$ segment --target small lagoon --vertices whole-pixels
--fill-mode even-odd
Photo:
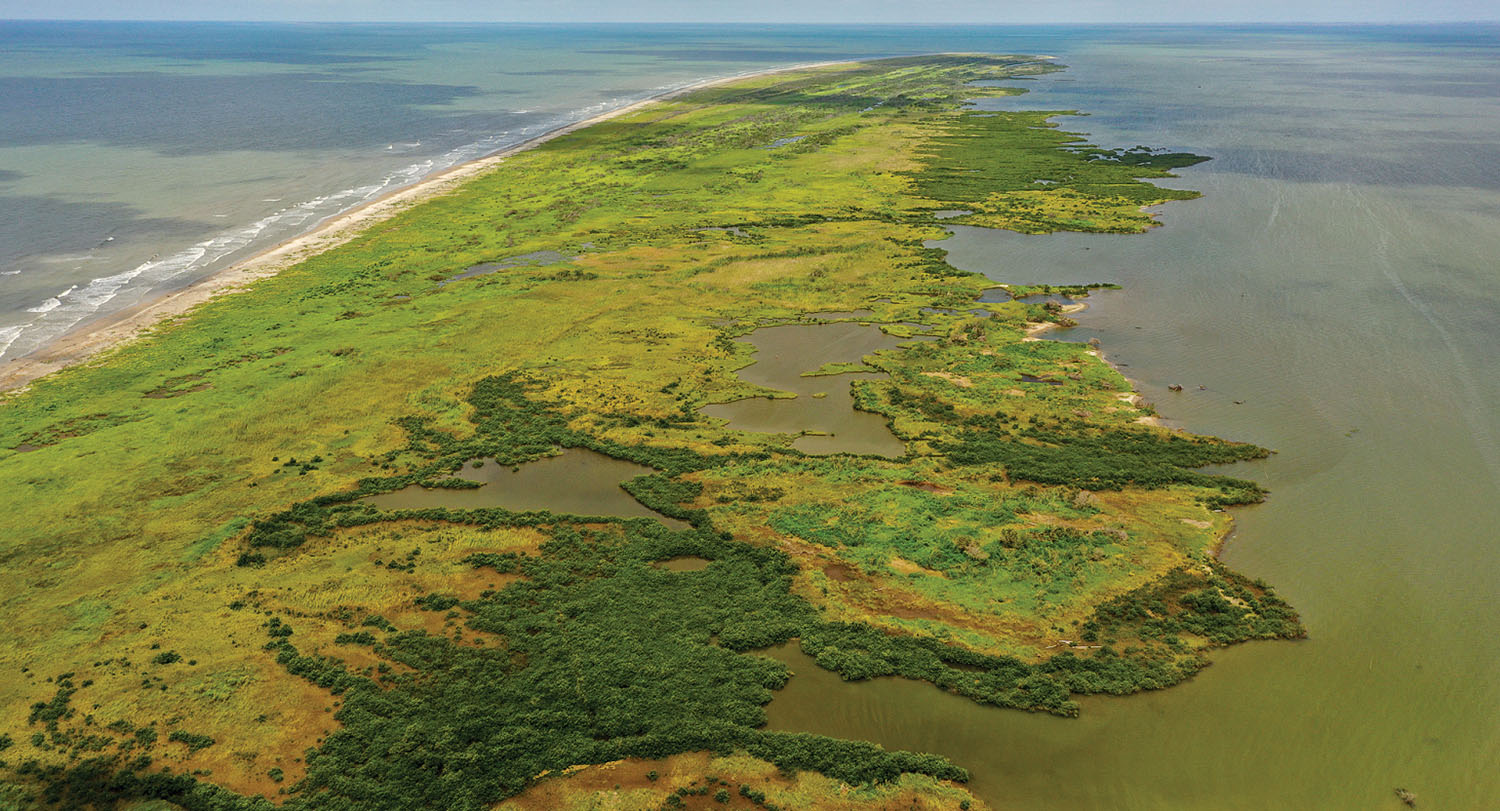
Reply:
[[[471,462],[455,474],[457,478],[482,484],[476,488],[430,488],[414,485],[395,491],[368,497],[367,501],[383,509],[477,509],[498,507],[515,511],[541,510],[586,516],[651,517],[677,529],[689,528],[686,522],[661,515],[639,503],[620,486],[623,481],[657,472],[652,468],[607,456],[588,449],[570,448],[557,455],[513,467],[499,464],[492,459],[480,460],[477,467]]]
[[[912,341],[887,334],[876,325],[844,321],[822,324],[795,324],[760,328],[741,340],[756,347],[755,362],[738,373],[747,382],[796,395],[792,398],[754,397],[702,408],[704,415],[728,420],[731,428],[749,432],[800,434],[791,446],[809,454],[853,453],[897,457],[905,455],[905,444],[890,431],[884,416],[854,409],[852,383],[858,380],[884,379],[885,374],[877,371],[846,371],[835,374],[807,375],[829,364],[857,364],[864,357],[875,352],[900,348]],[[854,315],[858,312],[813,314],[819,320]]]

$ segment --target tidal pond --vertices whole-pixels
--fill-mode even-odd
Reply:
[[[850,372],[832,375],[803,376],[830,363],[857,363],[872,352],[898,348],[909,340],[885,334],[878,326],[848,322],[824,324],[788,325],[760,328],[742,340],[756,347],[755,362],[738,373],[747,382],[796,395],[791,399],[758,397],[704,407],[703,414],[728,420],[731,428],[749,432],[804,434],[793,441],[793,447],[811,454],[852,453],[899,457],[905,454],[905,445],[891,432],[883,416],[854,409],[851,385],[854,380],[884,378],[883,372]]]
[[[556,251],[542,250],[497,261],[475,265],[460,273],[438,283],[440,287],[462,280],[492,273],[511,268],[527,266],[544,266],[566,261],[569,257]]]
[[[566,514],[655,518],[674,528],[685,529],[689,526],[686,522],[661,515],[639,503],[620,486],[622,482],[643,475],[655,474],[655,469],[580,448],[571,448],[561,453],[512,468],[486,458],[478,468],[468,463],[455,475],[460,479],[481,483],[482,487],[465,489],[431,488],[414,485],[399,490],[370,497],[366,501],[384,509],[421,509],[432,508],[473,509],[497,507],[518,511],[543,510]]]

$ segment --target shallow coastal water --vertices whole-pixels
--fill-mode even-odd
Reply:
[[[432,508],[473,509],[499,507],[515,511],[544,510],[568,514],[657,518],[673,528],[688,528],[686,522],[660,515],[641,504],[620,487],[621,483],[638,476],[656,473],[654,469],[580,448],[570,448],[558,454],[514,467],[497,464],[493,459],[481,460],[479,467],[469,464],[455,474],[457,478],[482,484],[477,488],[426,488],[416,485],[370,497],[368,501],[384,509],[423,509]]]
[[[888,680],[850,685],[787,653],[799,674],[768,708],[772,726],[873,739],[886,745],[942,752],[974,771],[976,791],[1005,808],[1400,808],[1394,788],[1414,791],[1420,808],[1500,807],[1500,654],[1489,641],[1500,636],[1500,407],[1500,265],[1500,168],[1500,62],[1493,38],[1453,36],[1442,41],[1285,32],[1153,45],[1081,44],[1060,54],[1072,70],[1031,83],[1033,95],[984,105],[1088,110],[1091,117],[1060,120],[1113,146],[1161,145],[1215,156],[1175,182],[1206,197],[1162,208],[1163,227],[1147,235],[1023,235],[954,226],[955,236],[939,242],[956,265],[1011,283],[1118,282],[1125,290],[1093,294],[1077,328],[1048,336],[1068,340],[1095,338],[1173,425],[1273,447],[1273,458],[1232,468],[1272,489],[1267,504],[1235,511],[1239,527],[1222,552],[1232,567],[1270,582],[1303,613],[1311,638],[1299,643],[1256,643],[1214,653],[1214,665],[1188,684],[1140,696],[1086,698],[1077,721],[979,708],[921,684]]]
[[[1419,40],[1441,47],[1484,38],[1486,28],[1243,29],[1234,27],[1024,26],[382,25],[67,22],[3,21],[0,25],[0,364],[31,353],[57,336],[202,278],[314,227],[327,218],[446,168],[511,146],[558,127],[697,80],[810,62],[945,51],[1081,55],[1097,45],[1148,49],[1166,43],[1311,42],[1320,36],[1377,49],[1383,41]],[[1438,76],[1437,91],[1459,99],[1484,89],[1460,77]]]
[[[515,145],[556,128],[698,80],[771,67],[882,52],[877,42],[845,44],[797,32],[733,32],[689,26],[391,25],[152,23],[0,21],[0,363],[28,354],[68,330],[180,287],[315,227],[320,221],[454,165]]]

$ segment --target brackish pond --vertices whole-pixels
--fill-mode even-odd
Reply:
[[[515,511],[544,510],[560,513],[594,516],[652,517],[678,529],[689,527],[686,522],[660,515],[641,504],[620,487],[621,483],[638,476],[656,473],[654,469],[580,448],[570,448],[557,455],[514,467],[500,465],[493,460],[483,460],[479,468],[467,463],[455,476],[468,481],[481,482],[483,486],[471,489],[428,488],[414,485],[392,492],[369,497],[368,501],[384,509],[423,509],[437,507],[460,509],[499,507]]]
[[[676,572],[696,572],[707,568],[713,562],[702,557],[690,556],[679,556],[655,562],[653,565],[661,569]]]
[[[756,347],[755,362],[738,373],[747,382],[797,395],[792,399],[751,398],[702,408],[703,414],[728,420],[730,428],[749,432],[808,434],[795,439],[793,447],[811,454],[852,453],[899,457],[905,454],[905,445],[890,431],[883,416],[854,409],[851,386],[854,380],[884,378],[884,373],[856,372],[833,375],[803,376],[830,363],[857,363],[863,357],[879,350],[894,349],[909,341],[886,334],[878,326],[848,322],[788,325],[760,328],[741,340]]]
[[[569,258],[558,251],[542,250],[497,261],[475,265],[438,283],[439,287],[470,278],[518,267],[550,265],[565,261]]]

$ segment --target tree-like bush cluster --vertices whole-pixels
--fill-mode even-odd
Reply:
[[[1210,499],[1215,506],[1263,501],[1265,491],[1255,482],[1196,472],[1190,468],[1265,457],[1270,451],[1253,445],[1152,430],[1145,427],[1068,433],[1027,429],[1018,436],[972,427],[960,433],[958,441],[939,444],[939,448],[959,465],[1001,465],[1011,479],[1097,490],[1117,490],[1129,486],[1155,488],[1183,484],[1217,489],[1218,494]]]
[[[918,192],[929,199],[1016,218],[1010,225],[1038,232],[1070,228],[1074,230],[1141,230],[1150,220],[1117,221],[1120,216],[1135,217],[1140,206],[1196,197],[1198,192],[1176,190],[1139,182],[1139,178],[1170,177],[1169,169],[1195,164],[1207,158],[1183,153],[1162,154],[1105,150],[1087,145],[1080,135],[1060,130],[1046,119],[1069,112],[991,111],[962,113],[951,121],[946,134],[930,141],[924,166],[907,174]]]
[[[273,651],[285,667],[341,695],[340,728],[308,757],[308,775],[290,806],[298,808],[437,807],[478,808],[523,790],[541,771],[626,757],[661,757],[686,751],[743,749],[790,770],[813,768],[854,784],[890,779],[910,770],[959,779],[966,775],[940,757],[884,751],[871,744],[763,731],[763,706],[788,675],[784,664],[742,651],[782,642],[818,622],[810,607],[788,590],[791,565],[781,552],[729,541],[699,530],[672,532],[653,521],[633,521],[597,530],[554,527],[539,556],[475,555],[473,563],[520,571],[526,579],[468,602],[431,594],[422,602],[437,611],[458,607],[487,643],[476,648],[416,630],[385,633],[372,649],[377,655],[404,666],[379,675],[354,673],[333,658],[299,652],[285,622],[268,623]],[[688,554],[710,557],[715,563],[704,571],[676,574],[649,565],[656,560]]]
[[[1298,639],[1307,634],[1294,610],[1265,584],[1249,580],[1213,561],[1207,570],[1177,569],[1155,582],[1126,593],[1100,606],[1082,629],[1082,639],[1110,643],[1124,639],[1175,644],[1181,634],[1194,634],[1221,646],[1254,639]]]

